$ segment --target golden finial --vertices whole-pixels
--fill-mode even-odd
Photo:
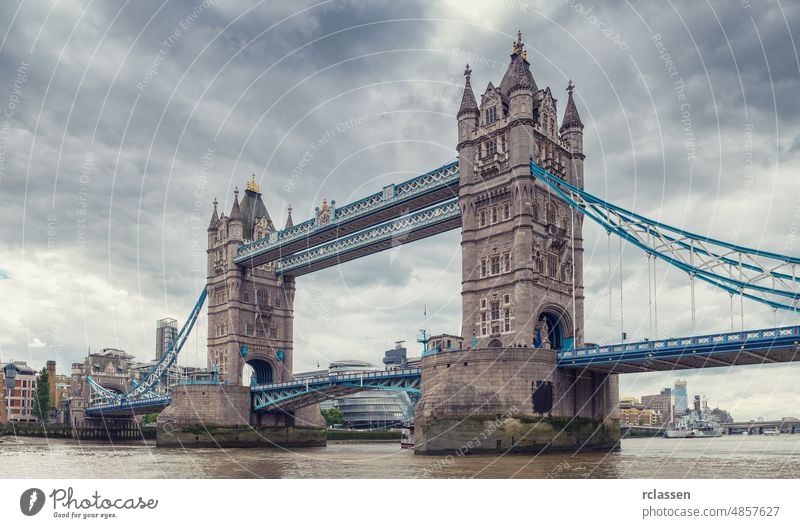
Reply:
[[[250,180],[247,185],[247,190],[259,193],[261,192],[260,187],[256,182],[255,179],[255,174],[253,173]]]
[[[525,50],[523,49],[521,56],[523,60],[526,60],[527,58],[527,50]]]

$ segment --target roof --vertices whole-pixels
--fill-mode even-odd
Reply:
[[[503,96],[507,97],[512,89],[521,87],[537,91],[538,89],[529,67],[530,65],[526,58],[526,53],[522,39],[521,33],[518,33],[518,40],[514,44],[513,51],[510,56],[511,60],[500,84],[500,90]]]
[[[254,240],[253,233],[256,219],[266,217],[270,229],[274,231],[274,226],[264,203],[261,197],[261,193],[248,188],[245,193],[241,203],[241,214],[243,222],[243,235],[245,239]]]
[[[581,121],[575,104],[573,98],[573,93],[574,85],[570,79],[567,88],[568,98],[564,115],[560,129],[562,130],[569,126],[578,126],[583,129],[583,125]]]

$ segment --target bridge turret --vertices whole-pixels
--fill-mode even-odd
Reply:
[[[563,120],[559,131],[561,136],[562,141],[568,144],[570,153],[570,165],[571,183],[580,188],[584,188],[583,169],[583,161],[585,157],[583,153],[583,130],[584,126],[581,121],[573,97],[574,83],[570,80],[567,87],[568,97]]]
[[[460,180],[462,185],[472,181],[473,177],[475,157],[475,145],[471,142],[474,136],[478,125],[479,111],[470,81],[472,71],[467,63],[464,71],[465,81],[465,85],[459,110],[457,114],[458,124],[458,142],[457,149],[459,156],[459,162]]]
[[[237,241],[241,243],[243,240],[243,218],[238,198],[239,194],[238,187],[236,187],[234,191],[234,201],[228,221],[228,239],[232,241]]]

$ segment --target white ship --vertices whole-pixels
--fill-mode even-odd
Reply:
[[[673,426],[665,430],[665,438],[693,438],[718,437],[722,435],[722,428],[719,423],[702,415],[702,413],[700,419],[693,413],[684,417]]]

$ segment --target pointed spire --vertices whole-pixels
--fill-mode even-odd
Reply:
[[[466,80],[465,85],[459,110],[456,117],[460,119],[464,115],[473,114],[476,118],[479,114],[479,112],[475,97],[472,89],[470,79],[472,71],[467,63],[464,74]]]
[[[537,86],[529,68],[529,64],[527,60],[527,52],[524,48],[521,31],[518,31],[517,40],[512,43],[512,53],[510,56],[511,60],[500,84],[500,90],[503,95],[507,97],[512,89],[522,88],[534,91],[538,90]]]
[[[217,208],[218,203],[216,198],[214,198],[213,203],[213,210],[212,215],[208,229],[211,230],[216,230],[218,225],[219,219],[218,215]]]
[[[567,86],[568,98],[562,123],[562,124],[559,130],[562,131],[568,127],[573,126],[577,126],[583,130],[583,125],[579,116],[573,97],[574,83],[570,79]]]
[[[238,197],[239,193],[237,186],[234,191],[235,198],[234,202],[229,218],[232,221],[242,221],[243,219],[239,203]]]
[[[290,203],[288,206],[288,213],[286,223],[284,229],[287,229],[293,227],[292,212],[292,207]]]

